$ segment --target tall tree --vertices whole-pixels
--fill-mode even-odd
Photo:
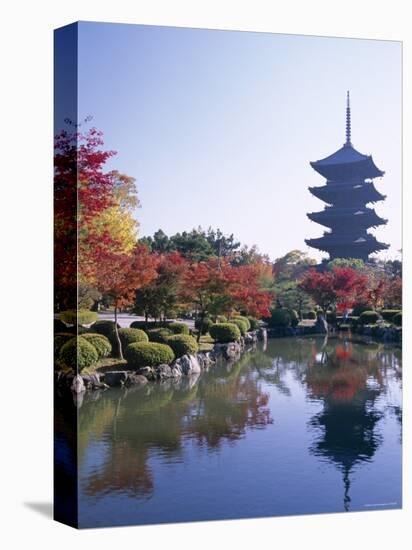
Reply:
[[[194,262],[189,265],[184,275],[182,291],[182,297],[188,304],[196,309],[200,322],[198,337],[198,341],[203,331],[203,323],[205,318],[209,315],[217,315],[224,312],[227,307],[227,302],[229,298],[225,295],[226,283],[223,273],[218,264],[215,260],[210,260],[206,262]]]
[[[158,260],[156,256],[152,255],[146,247],[142,245],[137,245],[130,254],[125,253],[119,254],[110,252],[106,252],[104,259],[100,263],[97,273],[97,285],[100,291],[106,295],[110,296],[114,304],[114,319],[116,338],[118,345],[120,358],[123,359],[123,352],[121,342],[119,337],[117,324],[119,308],[134,303],[135,295],[137,290],[157,277],[157,269]]]
[[[273,272],[276,280],[297,280],[307,269],[317,264],[316,260],[309,258],[306,253],[299,250],[292,250],[282,257],[275,260],[273,264]]]
[[[236,267],[231,266],[227,260],[213,259],[204,262],[194,262],[186,269],[182,291],[185,300],[197,310],[200,322],[199,338],[202,331],[203,322],[206,316],[216,317],[221,314],[229,316],[237,310],[259,318],[269,315],[269,307],[274,297],[272,293],[261,288],[260,281],[262,273],[262,267],[258,265],[251,265]]]
[[[342,304],[345,308],[357,301],[363,301],[367,287],[367,277],[353,269],[348,267],[335,267],[328,271],[320,272],[313,269],[308,270],[303,276],[298,286],[309,295],[313,299],[316,304],[320,306],[325,313],[333,305]]]
[[[130,252],[135,245],[137,224],[133,218],[132,211],[138,204],[134,179],[115,171],[106,171],[106,163],[117,153],[104,149],[103,133],[94,128],[84,133],[63,131],[55,137],[55,230],[56,286],[77,285],[77,280],[93,288],[97,269],[109,250],[113,253]]]
[[[130,252],[136,244],[138,231],[138,223],[134,217],[134,211],[139,205],[139,201],[137,195],[137,190],[134,178],[118,172],[114,170],[111,174],[113,178],[113,197],[112,204],[91,220],[92,229],[98,236],[106,233],[110,236],[111,246],[115,253]]]
[[[139,289],[136,294],[134,309],[135,314],[143,314],[147,323],[149,317],[158,318],[171,316],[175,311],[179,301],[183,282],[183,278],[187,263],[185,259],[177,252],[173,252],[165,254],[158,255],[157,278],[151,283]]]
[[[254,264],[235,267],[226,264],[223,270],[227,287],[227,293],[232,300],[232,308],[240,310],[249,315],[259,318],[270,316],[269,308],[275,296],[273,292],[261,288],[261,278],[265,271],[265,266],[261,264]]]
[[[385,307],[392,308],[402,308],[402,278],[398,276],[393,279],[389,281],[385,289],[384,299],[385,303]]]

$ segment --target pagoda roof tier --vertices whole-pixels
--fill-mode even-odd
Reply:
[[[328,182],[327,184],[319,187],[308,187],[311,194],[323,201],[329,204],[342,203],[349,204],[363,204],[372,203],[384,200],[386,196],[381,194],[375,187],[372,182],[350,183],[344,183]]]
[[[332,256],[337,257],[362,257],[381,250],[385,250],[389,248],[389,245],[378,241],[371,235],[366,233],[355,238],[348,235],[339,235],[331,233],[325,233],[322,237],[318,238],[310,239],[305,240],[305,243],[309,246],[328,253]]]
[[[324,226],[333,228],[340,227],[344,227],[347,233],[351,233],[359,229],[365,229],[370,227],[374,227],[387,224],[387,220],[379,217],[373,209],[362,207],[338,207],[326,207],[323,211],[314,213],[308,213],[307,215],[309,219]]]
[[[371,156],[362,154],[355,149],[351,143],[345,143],[345,145],[333,154],[318,161],[310,162],[311,166],[320,174],[329,180],[340,182],[350,179],[360,179],[380,177],[384,175],[384,172],[377,168]]]

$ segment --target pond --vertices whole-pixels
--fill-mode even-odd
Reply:
[[[142,388],[113,390],[85,395],[78,412],[79,524],[84,527],[258,517],[284,515],[401,508],[401,422],[402,416],[401,383],[401,349],[380,344],[351,341],[346,335],[333,338],[274,339],[246,354],[235,365],[221,364],[197,377],[151,384]]]

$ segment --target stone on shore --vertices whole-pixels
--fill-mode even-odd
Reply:
[[[145,367],[144,367],[137,369],[136,373],[145,377],[149,380],[153,380],[156,378],[156,374],[154,369],[151,367],[147,366]]]
[[[78,374],[73,378],[71,388],[74,393],[79,394],[87,390],[86,389],[86,388],[82,377]]]
[[[175,362],[175,366],[179,366],[184,375],[201,373],[202,369],[197,356],[193,355],[184,355]]]
[[[124,384],[126,387],[137,386],[142,386],[147,384],[148,382],[147,378],[145,376],[132,372],[128,374]]]
[[[161,380],[169,378],[173,377],[172,376],[172,371],[171,367],[167,364],[161,364],[155,368],[156,377]]]
[[[128,376],[128,372],[126,371],[111,371],[104,373],[104,381],[107,385],[111,387],[122,386],[125,382]]]

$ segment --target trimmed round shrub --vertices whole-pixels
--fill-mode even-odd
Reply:
[[[232,323],[218,323],[212,325],[209,332],[214,341],[221,343],[227,343],[239,340],[241,336],[241,333],[239,328],[236,324]]]
[[[260,325],[259,320],[253,317],[250,316],[246,318],[248,319],[250,326],[250,330],[256,330],[260,328]]]
[[[106,320],[98,320],[90,327],[93,331],[94,332],[101,334],[109,338],[111,337],[112,333],[114,333],[115,329],[115,325],[114,321]],[[118,323],[117,325],[118,329],[120,329],[120,325]]]
[[[59,332],[61,333],[56,333],[54,336],[54,356],[58,358],[61,347],[65,344],[65,343],[73,338],[73,334],[69,332]]]
[[[82,370],[95,364],[98,360],[98,353],[95,347],[82,336],[74,337],[65,343],[60,350],[59,357],[62,362],[68,367],[75,371],[81,372]]]
[[[401,310],[397,310],[393,309],[389,310],[389,309],[387,310],[382,310],[380,313],[384,320],[387,321],[392,321],[393,317],[397,314],[401,312]]]
[[[184,334],[176,334],[168,338],[167,343],[172,349],[176,357],[180,357],[184,355],[193,355],[197,353],[199,349],[198,345],[196,341],[192,336]]]
[[[143,330],[134,328],[118,328],[119,337],[124,348],[128,346],[128,345],[132,343],[143,342],[148,342],[149,340],[148,336]]]
[[[203,320],[202,329],[202,333],[204,334],[208,332],[209,332],[210,328],[214,323],[212,319],[209,317],[205,317]],[[200,317],[195,320],[195,326],[196,330],[200,330],[201,321]]]
[[[167,343],[167,339],[173,334],[172,331],[167,328],[156,328],[154,329],[149,329],[147,332],[148,337],[150,342],[163,343]]]
[[[170,330],[173,334],[182,334],[189,335],[189,328],[185,323],[174,322],[167,324],[166,328]]]
[[[66,323],[76,325],[76,324],[81,325],[88,325],[94,323],[98,317],[97,313],[92,311],[79,309],[80,310],[68,310],[60,313],[59,318]]]
[[[392,323],[396,325],[397,326],[402,326],[402,313],[401,311],[395,315],[394,316],[392,319]]]
[[[246,334],[247,332],[248,322],[241,318],[233,318],[235,319],[231,319],[230,322],[236,325],[239,329],[242,336]]]
[[[165,344],[153,342],[140,342],[138,343],[133,343],[128,346],[125,351],[125,357],[129,365],[135,369],[148,366],[153,367],[163,364],[171,364],[175,358],[174,352],[171,347]]]
[[[112,346],[109,340],[106,336],[96,333],[86,333],[81,336],[89,342],[95,347],[99,357],[100,358],[109,356],[112,350]]]
[[[296,311],[290,309],[284,308],[275,308],[272,312],[272,314],[268,321],[269,327],[286,327],[295,326],[299,323],[299,319]]]
[[[216,318],[216,322],[219,323],[223,323],[228,322],[228,320],[226,316],[222,315],[218,315]]]
[[[59,319],[54,319],[54,332],[57,333],[65,332],[67,328],[66,324],[62,321]]]
[[[370,311],[372,310],[368,311],[365,311],[361,313],[358,320],[358,324],[365,325],[374,324],[380,319],[379,314],[375,311]]]
[[[127,346],[132,343],[143,342],[148,342],[149,340],[148,336],[144,331],[140,329],[130,328],[118,328],[118,332],[122,347],[123,352]],[[113,324],[111,333],[107,336],[110,342],[112,347],[112,352],[116,357],[119,353],[119,346],[115,330],[114,329],[114,324]]]
[[[246,332],[250,330],[251,328],[251,324],[248,318],[247,317],[238,315],[238,316],[233,317],[234,320],[240,320],[244,322],[245,322],[247,327]]]

